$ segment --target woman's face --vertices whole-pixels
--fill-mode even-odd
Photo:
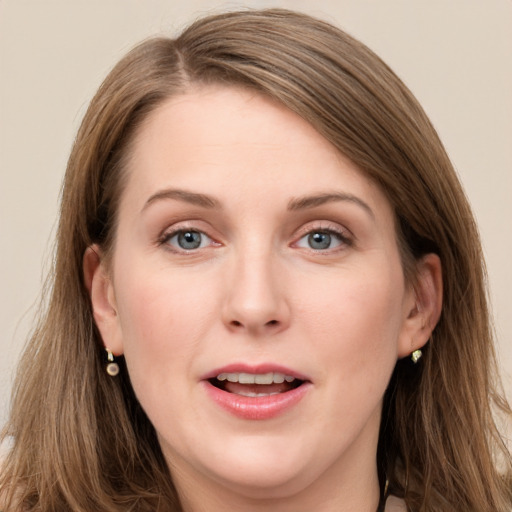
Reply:
[[[312,127],[294,113],[255,93],[241,89],[209,86],[172,99],[155,111],[140,129],[135,141],[119,210],[119,221],[111,269],[99,268],[93,290],[96,318],[107,348],[124,355],[136,395],[153,424],[177,485],[185,493],[197,483],[261,497],[282,497],[328,481],[356,475],[375,477],[375,457],[382,398],[397,359],[414,349],[411,325],[416,298],[404,281],[392,210],[384,194]]]

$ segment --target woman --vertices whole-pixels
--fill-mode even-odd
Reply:
[[[366,47],[326,23],[286,10],[229,13],[197,21],[178,38],[147,41],[133,50],[112,70],[90,105],[75,142],[65,179],[53,285],[48,306],[21,364],[10,420],[3,435],[12,437],[12,447],[2,467],[1,485],[7,510],[153,510],[397,511],[503,511],[511,509],[510,457],[493,420],[493,407],[510,412],[494,385],[494,353],[485,296],[483,262],[477,231],[468,205],[444,149],[422,109],[398,78]]]

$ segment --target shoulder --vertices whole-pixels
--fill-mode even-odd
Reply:
[[[394,496],[389,496],[386,502],[386,505],[385,512],[407,512],[407,508],[405,502],[401,499]]]

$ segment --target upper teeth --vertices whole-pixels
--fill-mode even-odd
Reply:
[[[263,374],[237,373],[220,373],[216,378],[221,381],[237,382],[243,384],[267,384],[289,382],[295,381],[295,377],[276,372],[271,372]]]

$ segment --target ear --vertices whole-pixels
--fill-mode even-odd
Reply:
[[[89,294],[92,306],[94,319],[102,338],[104,346],[110,350],[115,355],[120,355],[123,351],[123,347],[120,322],[118,316],[113,284],[110,275],[102,258],[102,252],[98,245],[94,244],[86,249],[83,259],[83,264],[84,282]]]
[[[443,287],[441,260],[436,254],[427,254],[416,263],[416,281],[409,291],[405,303],[405,317],[399,340],[398,351],[398,358],[406,357],[416,350],[422,348],[428,341],[441,316]]]

